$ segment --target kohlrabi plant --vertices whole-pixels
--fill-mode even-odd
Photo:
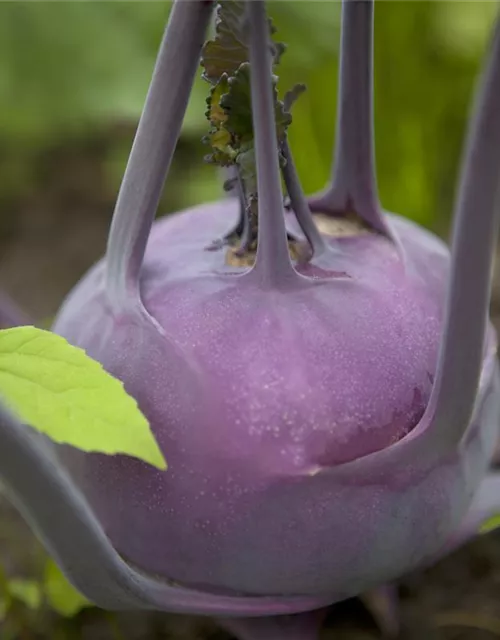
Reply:
[[[284,46],[276,40],[262,0],[179,0],[174,4],[117,202],[105,257],[69,294],[53,325],[54,348],[60,344],[62,362],[45,373],[59,378],[59,393],[76,384],[79,411],[89,406],[89,429],[112,422],[113,446],[97,447],[85,438],[85,413],[74,419],[71,391],[67,409],[42,410],[44,397],[17,396],[8,384],[4,395],[21,419],[50,435],[51,411],[70,434],[81,430],[81,440],[56,434],[57,446],[22,426],[7,410],[1,413],[0,474],[16,503],[75,586],[94,603],[109,609],[154,609],[214,616],[243,640],[313,640],[328,605],[391,582],[412,569],[428,564],[471,537],[500,508],[500,479],[486,474],[498,439],[500,390],[495,332],[488,321],[490,279],[500,208],[500,25],[496,27],[470,127],[458,190],[451,253],[440,239],[402,217],[382,211],[377,194],[372,125],[372,63],[373,1],[344,0],[337,127],[332,181],[322,194],[305,198],[287,139],[294,105],[305,87],[280,87],[278,73]],[[152,223],[197,71],[207,80],[207,160],[227,171],[230,197]],[[109,399],[85,380],[84,369],[98,361],[109,376]],[[137,408],[126,394],[111,395],[118,378],[146,417],[125,446]],[[213,39],[205,42],[213,11],[217,11]],[[54,353],[48,335],[44,355]]]

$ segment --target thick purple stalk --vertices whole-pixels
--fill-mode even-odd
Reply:
[[[333,172],[331,185],[324,194],[311,201],[312,210],[328,213],[341,214],[353,211],[374,228],[387,235],[391,235],[380,206],[376,179],[373,122],[373,24],[374,4],[373,0],[343,0],[340,63],[339,94],[337,112],[337,122]]]
[[[234,197],[238,195],[237,188],[235,181],[237,177],[237,171],[235,166],[229,166],[231,167],[220,169],[219,171],[225,184],[228,181],[233,181],[232,188],[225,191],[226,197]]]
[[[282,150],[286,160],[286,164],[283,170],[283,175],[286,187],[290,198],[290,202],[298,222],[312,249],[313,253],[316,257],[322,254],[327,248],[326,242],[316,226],[310,210],[308,202],[301,185],[297,172],[288,140],[285,140]]]
[[[459,442],[469,424],[474,407],[484,354],[485,333],[487,324],[491,285],[491,271],[495,252],[500,214],[500,19],[494,33],[490,58],[483,77],[467,142],[454,217],[455,222],[452,243],[451,274],[448,291],[443,333],[435,381],[428,409],[421,422],[423,428],[432,420],[437,427],[433,429],[436,449],[445,450]]]
[[[213,7],[211,2],[200,0],[186,1],[176,0],[172,9],[167,28],[161,45],[149,90],[116,204],[108,242],[106,275],[107,292],[113,308],[118,313],[131,309],[141,308],[139,285],[139,277],[145,249],[165,180],[177,143],[196,72],[198,68],[200,55]]]
[[[246,218],[246,203],[243,182],[238,174],[235,188],[236,196],[237,194],[240,210],[240,215],[241,219]]]
[[[14,302],[11,298],[4,293],[0,291],[0,329],[5,329],[10,327],[27,325],[29,324],[33,324],[29,318]]]
[[[247,5],[250,33],[251,91],[255,141],[259,206],[258,250],[255,265],[251,273],[258,277],[260,286],[279,289],[299,281],[300,277],[294,270],[290,256],[285,223],[278,154],[271,71],[271,54],[269,44],[269,25],[263,0],[250,0]]]
[[[237,170],[238,169],[234,169],[234,176],[236,180],[235,185],[231,192],[230,191],[229,196],[235,196],[238,198],[239,208],[239,216],[238,225],[242,226],[243,230],[248,227],[248,221],[247,217],[245,193],[244,190],[243,183]]]

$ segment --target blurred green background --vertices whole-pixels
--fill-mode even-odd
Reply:
[[[0,283],[36,316],[52,316],[67,291],[103,251],[113,207],[154,64],[156,53],[170,8],[169,2],[44,2],[39,0],[32,2],[0,2]],[[376,146],[379,184],[383,205],[446,235],[465,126],[475,79],[488,42],[489,31],[499,5],[495,2],[446,2],[420,0],[416,2],[377,2],[375,24],[375,60]],[[338,1],[282,0],[268,3],[280,36],[289,46],[281,68],[281,87],[287,88],[294,82],[306,82],[308,90],[295,107],[291,136],[296,161],[306,192],[322,188],[329,176],[335,122],[340,6]],[[202,163],[206,148],[199,142],[206,128],[204,117],[207,84],[197,79],[160,211],[167,212],[221,196],[221,184],[214,170]]]
[[[123,127],[134,127],[141,111],[159,41],[169,10],[169,2],[36,2],[1,3],[0,10],[0,196],[3,201],[21,196],[44,175],[38,163],[44,152],[60,145],[84,146],[91,139],[105,140],[102,161],[107,165],[109,183],[116,192],[129,148],[128,136],[123,137]],[[378,2],[376,13],[375,81],[376,89],[376,133],[379,182],[384,205],[431,226],[448,217],[466,116],[474,80],[498,3],[474,2]],[[339,2],[298,1],[270,2],[270,10],[279,29],[279,37],[289,44],[281,72],[283,87],[300,80],[308,85],[308,92],[297,105],[291,137],[302,179],[308,192],[323,186],[328,176],[334,130],[340,9]],[[212,170],[202,165],[203,150],[198,144],[204,129],[204,101],[207,86],[200,80],[196,85],[186,119],[175,169],[165,198],[168,210],[218,196],[219,192]]]

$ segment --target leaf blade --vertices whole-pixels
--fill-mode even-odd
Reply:
[[[146,419],[131,396],[127,394],[121,382],[106,372],[98,362],[90,358],[82,349],[72,346],[63,338],[51,332],[27,326],[0,331],[0,395],[8,407],[12,410],[27,424],[60,444],[67,444],[88,452],[94,451],[111,455],[122,454],[134,456],[160,469],[166,469],[166,463]]]
[[[8,581],[9,592],[12,597],[21,602],[28,608],[35,611],[40,608],[42,601],[42,593],[39,583],[34,580],[17,578],[13,578]]]

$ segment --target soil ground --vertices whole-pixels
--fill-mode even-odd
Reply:
[[[56,149],[42,157],[43,176],[23,198],[2,204],[2,226],[0,230],[0,285],[6,289],[38,320],[52,317],[65,294],[93,262],[102,255],[115,196],[115,188],[108,186],[102,160],[106,152],[106,144],[90,142],[82,147]],[[500,531],[477,539],[428,570],[405,577],[400,584],[402,626],[399,640],[490,640],[500,636]],[[148,614],[123,614],[112,616],[91,608],[68,621],[48,614],[37,621],[37,630],[18,635],[21,640],[44,638],[59,639],[104,640],[118,638],[125,640],[171,639],[176,640],[229,640],[231,636],[219,630],[209,621],[179,616]],[[0,560],[8,573],[32,574],[40,566],[41,550],[31,533],[11,506],[4,499],[0,503]],[[336,640],[375,640],[381,636],[375,622],[359,600],[351,600],[333,607],[321,638]],[[500,259],[498,260],[491,315],[500,330]]]

